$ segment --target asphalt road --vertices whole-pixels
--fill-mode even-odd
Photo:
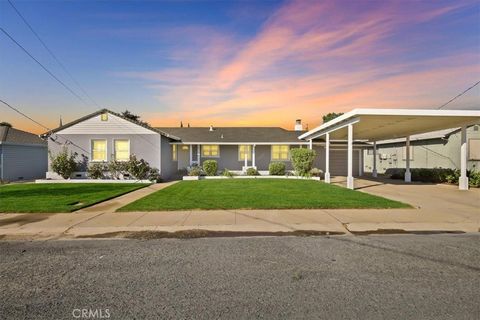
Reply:
[[[248,319],[252,318],[275,319],[295,318],[356,319],[480,319],[480,234],[464,235],[410,235],[299,237],[214,238],[181,240],[177,239],[141,240],[80,240],[37,242],[0,242],[0,319],[107,319],[154,319],[177,318],[212,319]]]

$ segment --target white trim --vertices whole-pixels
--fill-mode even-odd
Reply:
[[[304,145],[308,146],[310,144],[307,142],[189,142],[186,141],[182,142],[170,142],[170,144],[184,144],[211,145],[250,145],[254,144],[259,145],[286,145],[284,144],[291,145]]]
[[[131,144],[130,139],[125,139],[120,138],[116,139],[113,139],[113,159],[116,161],[122,162],[126,162],[129,161],[130,158],[131,154]],[[128,141],[128,157],[129,159],[125,160],[117,160],[116,157],[116,147],[115,142],[118,141]]]
[[[336,131],[343,128],[348,127],[351,125],[358,123],[361,120],[358,118],[354,118],[344,121],[346,122],[339,123],[335,125],[330,128],[327,127],[319,133],[315,134],[309,136],[310,139],[314,139],[319,137],[328,133],[333,133],[331,132]]]
[[[96,162],[98,163],[103,162],[107,162],[108,160],[108,139],[100,138],[91,138],[90,141],[90,151],[91,157],[89,160],[89,162]],[[93,160],[93,141],[105,141],[105,159],[103,160]]]
[[[472,110],[447,110],[425,109],[382,109],[363,108],[359,109],[355,109],[342,115],[307,132],[297,137],[300,139],[304,139],[324,129],[329,128],[349,119],[357,116],[366,115],[375,115],[420,116],[432,116],[447,117],[451,116],[466,117],[480,117],[480,111]]]

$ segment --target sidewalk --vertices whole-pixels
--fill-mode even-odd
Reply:
[[[125,212],[117,213],[113,211],[128,203],[167,186],[167,184],[159,184],[133,192],[115,199],[73,213],[51,214],[0,214],[0,237],[10,238],[43,239],[72,238],[80,236],[95,236],[107,233],[126,231],[161,231],[172,232],[196,229],[215,231],[248,232],[290,232],[300,230],[350,234],[393,232],[416,232],[420,231],[433,232],[480,232],[480,188],[467,191],[458,191],[455,186],[442,185],[382,183],[376,181],[356,179],[356,186],[362,191],[410,203],[416,209],[346,209],[284,210],[240,210],[141,212]]]

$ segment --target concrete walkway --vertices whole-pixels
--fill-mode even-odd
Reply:
[[[0,236],[31,238],[68,238],[124,231],[164,231],[173,232],[183,230],[199,229],[215,231],[250,232],[289,232],[297,230],[307,230],[361,234],[389,230],[416,232],[421,231],[445,231],[480,232],[480,189],[472,189],[468,191],[459,191],[455,186],[426,184],[407,184],[390,180],[380,180],[357,179],[355,183],[358,190],[412,204],[416,209],[357,209],[273,210],[233,210],[209,211],[130,212],[114,213],[115,210],[130,202],[169,185],[170,184],[157,184],[83,210],[74,213],[52,214],[0,214]],[[334,183],[343,184],[342,178],[337,178]]]

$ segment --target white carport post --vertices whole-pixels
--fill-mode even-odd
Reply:
[[[353,124],[348,124],[348,167],[347,184],[347,188],[354,190],[353,167]]]
[[[407,136],[406,139],[406,169],[404,179],[405,182],[410,183],[411,181],[410,161],[410,136]]]
[[[460,160],[460,167],[459,188],[461,190],[468,190],[469,184],[467,174],[467,138],[466,131],[467,127],[466,126],[462,126],[461,131],[461,138],[460,153],[461,151]]]
[[[376,178],[377,176],[377,168],[376,164],[377,154],[377,145],[375,140],[373,143],[373,166],[372,177]]]
[[[310,139],[309,142],[309,149],[312,150],[313,148],[313,139]]]
[[[325,178],[325,183],[330,183],[330,179],[329,162],[330,142],[330,137],[329,133],[326,134],[325,153],[326,156],[325,161],[325,175],[324,180]]]

